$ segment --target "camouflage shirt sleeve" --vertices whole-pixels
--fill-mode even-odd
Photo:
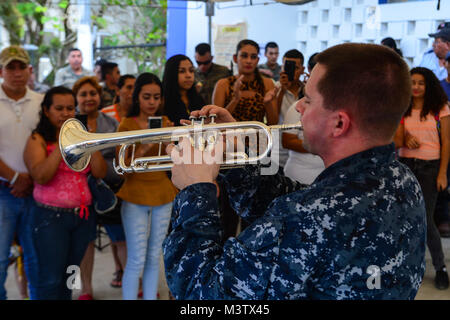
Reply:
[[[250,226],[236,238],[231,238],[222,244],[222,227],[217,205],[216,188],[213,184],[201,183],[187,187],[179,193],[174,203],[175,215],[172,219],[172,231],[163,244],[167,282],[172,293],[178,299],[264,299],[267,293],[267,289],[273,270],[273,261],[277,259],[279,240],[282,234],[283,222],[279,217],[270,217],[262,218],[257,224]]]
[[[281,174],[269,175],[260,175],[261,166],[257,165],[236,169],[231,169],[226,172],[223,180],[227,190],[232,208],[243,218],[250,222],[253,221],[264,213],[271,202],[277,197],[299,190],[306,188],[307,186],[293,180]]]

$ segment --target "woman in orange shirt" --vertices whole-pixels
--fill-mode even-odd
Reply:
[[[432,259],[433,265],[436,271],[435,286],[439,289],[447,289],[449,285],[449,280],[444,261],[444,256],[439,232],[434,221],[434,212],[438,191],[446,190],[447,184],[447,170],[449,158],[450,111],[445,93],[440,85],[439,81],[431,70],[421,67],[411,69],[412,89],[412,96],[410,105],[395,135],[395,143],[399,150],[399,160],[404,163],[412,170],[421,186],[425,203],[427,218],[427,243]]]
[[[122,222],[124,227],[127,246],[127,262],[122,280],[123,298],[127,300],[137,299],[139,284],[139,276],[143,270],[143,299],[156,299],[159,269],[159,260],[162,248],[162,243],[165,237],[171,216],[172,204],[177,191],[165,172],[149,172],[147,173],[139,173],[125,174],[125,181],[118,193],[117,196],[123,200],[121,210]],[[119,126],[118,131],[124,131],[148,129],[148,116],[158,116],[162,114],[162,84],[158,77],[150,73],[143,73],[137,78],[133,95],[133,104],[127,117],[123,119]],[[135,158],[153,156],[158,154],[159,150],[166,150],[157,144],[136,144]],[[174,125],[167,117],[163,117],[162,125],[166,127]],[[129,152],[124,163],[129,164],[131,156]],[[150,226],[150,234],[147,233]]]

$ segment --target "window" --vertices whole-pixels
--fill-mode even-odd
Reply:
[[[311,26],[310,33],[311,38],[315,38],[317,37],[317,33],[318,27],[316,26]]]
[[[329,16],[329,10],[322,10],[322,22],[328,22]]]
[[[346,22],[350,22],[351,20],[351,8],[345,8],[344,11],[344,21]]]
[[[388,32],[388,23],[381,23],[381,28],[380,33],[381,31],[381,36],[386,36]]]
[[[360,37],[362,36],[362,32],[363,26],[362,24],[356,24],[355,27],[355,37]]]
[[[301,52],[305,52],[307,48],[307,44],[306,41],[301,41],[300,44],[300,50]]]
[[[301,14],[301,23],[303,24],[307,24],[308,18],[308,12],[306,11],[302,11]]]
[[[413,35],[415,33],[415,29],[416,23],[415,21],[408,21],[407,24],[407,35]]]
[[[332,30],[333,39],[334,38],[338,38],[339,36],[339,27],[340,29],[339,25],[333,25]]]

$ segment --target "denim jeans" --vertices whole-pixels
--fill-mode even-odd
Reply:
[[[162,243],[166,235],[170,219],[172,207],[172,202],[159,206],[149,206],[134,204],[123,200],[121,211],[122,221],[125,233],[127,248],[127,262],[122,280],[123,300],[136,300],[139,288],[139,277],[143,270],[143,298],[146,300],[156,299],[158,285],[159,267],[159,261],[162,250]]]
[[[36,297],[35,290],[35,286],[37,279],[37,264],[35,252],[33,246],[31,234],[31,216],[30,211],[33,201],[31,196],[24,198],[17,198],[10,194],[11,189],[4,186],[0,186],[0,300],[7,300],[5,285],[9,260],[10,248],[16,233],[23,250],[25,271],[28,281],[29,291],[29,295],[32,300]]]
[[[445,266],[444,257],[440,235],[434,220],[434,213],[437,197],[437,177],[439,169],[440,160],[423,160],[411,158],[399,158],[400,161],[409,167],[416,177],[421,187],[423,194],[425,203],[427,219],[427,245],[431,255],[434,268],[438,270]]]
[[[93,207],[89,206],[89,218],[87,220],[74,213],[66,212],[59,212],[44,208],[34,205],[32,211],[33,239],[36,251],[39,274],[39,278],[36,290],[36,296],[38,300],[71,300],[72,296],[72,292],[67,283],[68,278],[73,276],[74,272],[69,270],[69,266],[79,266],[81,262],[92,236],[92,225],[94,222]]]

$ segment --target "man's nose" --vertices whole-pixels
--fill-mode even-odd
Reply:
[[[299,113],[303,115],[303,113],[305,109],[303,101],[304,101],[304,98],[303,98],[299,100],[296,104],[295,108]]]

